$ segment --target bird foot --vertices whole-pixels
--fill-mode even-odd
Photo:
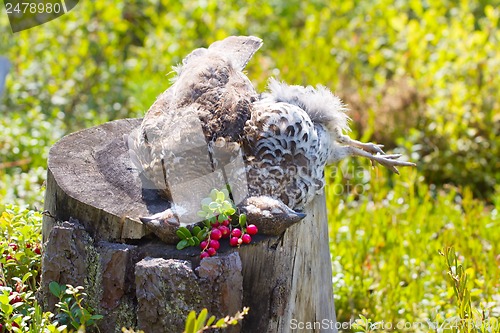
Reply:
[[[307,215],[293,210],[283,203],[282,201],[274,199],[268,196],[256,196],[247,198],[241,203],[239,205],[240,210],[247,215],[247,223],[256,225],[259,229],[259,233],[267,235],[278,235],[284,232],[287,228],[303,219]]]
[[[356,144],[355,147],[357,147],[363,150],[372,154],[380,154],[384,155],[386,153],[381,149],[385,146],[384,145],[371,143],[363,143],[359,142],[359,144]]]
[[[389,154],[387,155],[373,155],[369,158],[373,161],[371,162],[375,161],[380,164],[399,175],[399,172],[396,166],[416,166],[416,164],[411,162],[396,160],[403,155],[399,154]]]

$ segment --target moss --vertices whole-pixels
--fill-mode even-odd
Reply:
[[[132,328],[136,329],[137,323],[136,311],[136,307],[133,300],[129,298],[124,297],[121,301],[119,307],[113,311],[116,313],[116,323],[115,327],[114,332],[118,333],[122,332],[122,327],[128,328]]]

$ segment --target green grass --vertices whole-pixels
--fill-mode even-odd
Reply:
[[[448,280],[446,262],[438,252],[453,245],[469,279],[467,284],[474,307],[485,311],[492,318],[500,317],[500,221],[499,214],[500,202],[496,201],[496,207],[487,206],[473,198],[470,190],[460,191],[456,188],[434,189],[427,185],[417,170],[403,169],[400,176],[389,176],[386,171],[379,168],[372,170],[368,181],[348,192],[339,193],[349,175],[359,168],[345,162],[336,172],[326,190],[328,200],[331,254],[333,266],[333,284],[338,320],[344,322],[357,319],[359,313],[375,322],[391,322],[395,328],[398,323],[423,323],[427,321],[443,323],[459,313],[458,301]],[[424,333],[430,327],[425,326]]]

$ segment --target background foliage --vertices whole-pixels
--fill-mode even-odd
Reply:
[[[500,51],[500,0],[462,1],[420,1],[356,0],[335,2],[290,0],[256,1],[234,1],[111,0],[107,1],[83,1],[67,15],[39,27],[13,35],[3,11],[0,15],[0,54],[9,58],[13,65],[4,94],[0,98],[0,203],[27,204],[36,209],[42,207],[46,160],[49,147],[66,133],[114,119],[142,116],[158,95],[169,86],[171,67],[191,50],[230,35],[251,34],[263,37],[265,44],[247,67],[249,77],[262,90],[269,76],[273,76],[292,84],[323,84],[335,91],[349,106],[355,136],[364,140],[374,140],[405,154],[418,163],[418,171],[402,170],[402,177],[395,177],[380,169],[370,170],[366,161],[350,161],[329,169],[328,197],[336,300],[339,319],[349,320],[361,313],[375,320],[415,320],[451,316],[455,313],[453,291],[446,281],[446,268],[436,250],[453,244],[469,270],[473,303],[499,316],[500,229],[498,225],[500,166]]]

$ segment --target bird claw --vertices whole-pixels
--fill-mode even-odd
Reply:
[[[380,154],[384,155],[386,153],[381,149],[385,146],[384,145],[371,143],[360,143],[358,147],[372,154]]]
[[[401,154],[390,154],[386,155],[383,155],[383,158],[388,159],[394,160],[397,159],[403,155]]]
[[[391,154],[389,155],[374,155],[372,161],[372,162],[375,161],[387,168],[393,172],[399,175],[399,172],[396,166],[416,166],[416,164],[415,163],[397,160],[397,159],[403,155],[399,154]]]

